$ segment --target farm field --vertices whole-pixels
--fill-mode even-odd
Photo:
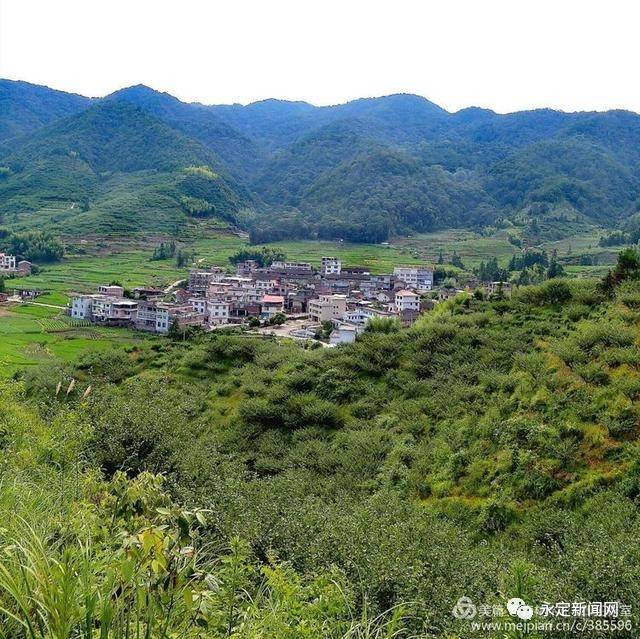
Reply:
[[[74,325],[56,309],[28,304],[0,307],[0,378],[9,377],[20,370],[58,359],[69,361],[88,351],[104,351],[121,345],[131,345],[149,338],[125,329],[113,329],[88,326]]]

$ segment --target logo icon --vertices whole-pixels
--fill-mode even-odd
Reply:
[[[453,616],[457,619],[472,619],[476,616],[477,612],[476,607],[472,601],[469,597],[464,596],[459,598],[457,602],[452,611]]]
[[[516,616],[523,620],[528,620],[532,618],[533,614],[533,608],[525,603],[522,599],[518,598],[511,598],[507,603],[507,610],[511,616]]]

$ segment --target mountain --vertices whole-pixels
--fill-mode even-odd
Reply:
[[[505,218],[518,220],[570,214],[607,227],[619,226],[640,211],[640,115],[625,111],[566,113],[545,108],[503,115],[473,106],[451,114],[423,97],[407,94],[359,99],[340,105],[318,107],[308,103],[269,99],[244,106],[189,104],[143,85],[125,88],[97,101],[26,84],[2,81],[4,141],[0,136],[0,215],[24,226],[46,219],[38,211],[55,201],[65,208],[76,202],[99,213],[101,226],[136,229],[142,219],[145,228],[160,230],[190,216],[216,216],[244,225],[255,242],[294,237],[326,237],[359,241],[380,241],[394,235],[452,227],[480,228]],[[58,225],[78,215],[58,212],[48,221]],[[193,167],[209,167],[198,173]]]
[[[60,120],[21,140],[20,146],[1,160],[9,172],[0,183],[0,210],[6,214],[23,215],[51,206],[73,212],[64,216],[65,226],[74,229],[85,217],[102,228],[114,229],[109,218],[113,214],[114,200],[125,209],[117,214],[121,223],[115,228],[122,230],[153,229],[156,223],[180,220],[188,214],[195,215],[209,213],[231,218],[248,204],[248,194],[227,175],[222,160],[199,142],[182,134],[139,108],[125,102],[107,101],[94,105],[74,116]]]
[[[71,94],[24,82],[0,79],[0,112],[2,116],[0,120],[0,141],[4,141],[30,133],[56,120],[77,113],[91,105],[91,99],[79,95]]]
[[[241,178],[245,178],[257,171],[265,154],[259,145],[227,124],[210,110],[200,105],[184,103],[167,93],[161,93],[142,85],[137,85],[116,92],[106,97],[104,101],[112,101],[130,103],[161,120],[177,130],[198,141],[218,155],[233,174]]]

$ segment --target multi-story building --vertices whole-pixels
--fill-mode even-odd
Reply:
[[[138,302],[124,298],[109,297],[102,295],[97,295],[92,297],[91,312],[91,317],[94,322],[117,325],[125,325],[135,321],[137,313]]]
[[[407,290],[401,290],[396,292],[395,297],[394,309],[398,313],[406,311],[413,311],[420,312],[420,298],[418,294],[413,291]]]
[[[71,296],[71,305],[69,313],[72,318],[80,320],[90,320],[91,316],[92,298],[95,296],[76,294]]]
[[[4,253],[0,253],[0,272],[5,271],[16,271],[16,257],[12,255],[8,255]]]
[[[324,275],[339,275],[342,269],[341,260],[335,257],[323,256],[321,259],[321,273]]]
[[[207,300],[206,315],[210,326],[228,324],[230,315],[231,304],[224,300],[215,300]]]
[[[124,295],[124,287],[117,285],[100,285],[98,289],[99,294],[110,297],[118,298],[122,298]]]
[[[401,266],[394,268],[394,276],[408,288],[415,289],[422,292],[427,292],[432,290],[433,286],[433,270],[421,267],[411,267]]]
[[[321,295],[320,298],[308,301],[308,314],[311,321],[319,322],[332,321],[330,320],[341,318],[346,311],[346,295]]]
[[[191,305],[184,305],[178,306],[164,302],[152,301],[143,301],[139,303],[138,315],[134,324],[137,329],[163,334],[167,334],[175,323],[178,327],[193,326],[204,326],[205,322],[205,315],[195,311]]]
[[[279,313],[284,313],[284,297],[279,295],[264,295],[261,300],[261,315],[268,319]]]
[[[195,312],[205,315],[207,308],[207,299],[199,297],[197,298],[189,298],[189,303]]]
[[[310,263],[302,262],[274,261],[269,268],[270,271],[299,271],[310,272],[312,271],[312,267]]]
[[[205,293],[210,284],[220,280],[224,275],[221,268],[214,268],[209,270],[192,270],[189,272],[188,285],[188,290],[192,293]]]

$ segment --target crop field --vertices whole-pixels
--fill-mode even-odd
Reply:
[[[55,309],[27,304],[0,307],[0,377],[8,377],[20,370],[50,361],[60,360],[69,361],[88,351],[103,351],[121,345],[132,345],[142,340],[151,339],[125,329],[114,329],[82,326],[70,321]]]

